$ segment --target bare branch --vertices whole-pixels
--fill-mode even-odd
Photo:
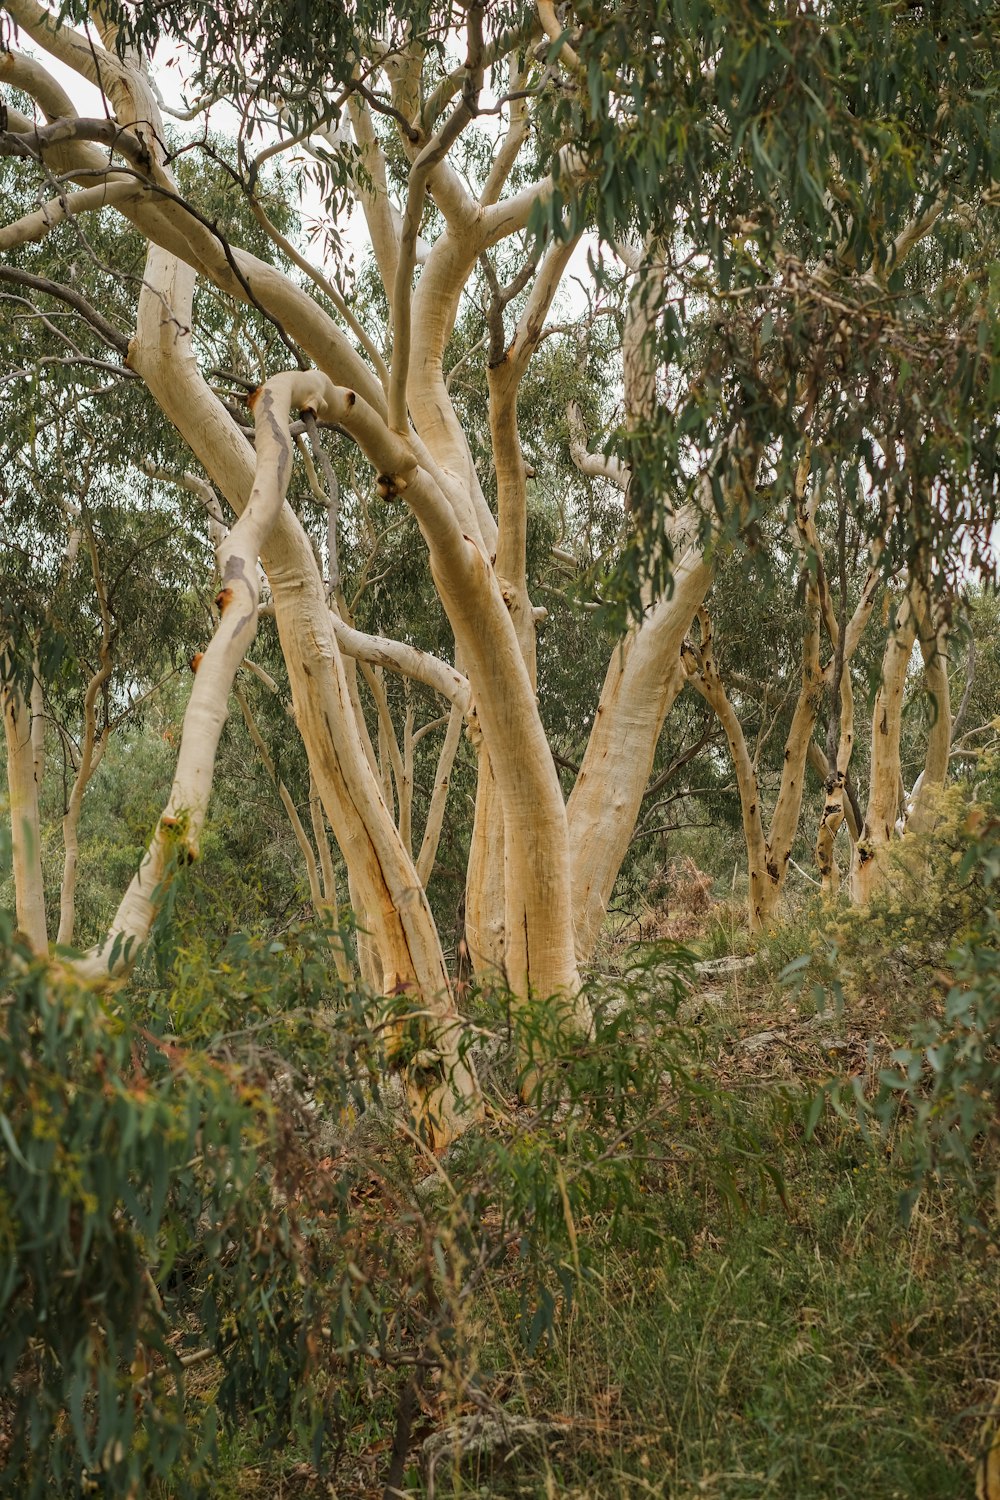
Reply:
[[[73,308],[99,335],[105,342],[126,360],[130,342],[126,335],[116,328],[76,289],[51,279],[0,263],[0,280],[52,297]],[[124,369],[115,373],[126,375],[132,373]]]
[[[566,412],[570,436],[570,452],[574,463],[580,472],[589,477],[606,479],[624,493],[628,489],[629,471],[615,456],[592,453],[588,449],[586,441],[586,431],[581,410],[576,400],[567,404]]]
[[[480,197],[480,202],[484,207],[496,203],[520,153],[527,135],[528,121],[528,100],[521,93],[526,74],[521,63],[512,57],[510,72],[510,122],[507,134],[495,157]]]
[[[456,669],[443,660],[406,643],[362,632],[347,624],[335,614],[333,618],[338,645],[345,655],[385,668],[397,674],[423,683],[467,713],[471,705],[471,694],[468,680]]]
[[[536,0],[539,18],[546,34],[550,41],[558,45],[558,60],[565,63],[573,71],[581,71],[582,66],[578,55],[571,45],[565,39],[566,32],[556,16],[554,0]]]

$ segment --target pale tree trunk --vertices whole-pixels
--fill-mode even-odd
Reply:
[[[562,793],[540,721],[530,672],[492,560],[498,548],[497,527],[485,503],[464,431],[447,393],[442,361],[462,291],[479,256],[526,224],[537,189],[494,207],[488,194],[498,193],[504,176],[495,170],[480,205],[441,155],[437,137],[414,152],[406,210],[398,240],[378,252],[387,263],[396,257],[390,295],[393,323],[393,356],[389,402],[390,424],[395,434],[405,438],[403,415],[407,404],[422,446],[414,451],[423,468],[416,487],[406,474],[408,499],[430,547],[432,572],[455,635],[457,656],[468,673],[489,762],[481,767],[487,783],[479,802],[477,842],[486,828],[491,848],[474,850],[470,891],[474,912],[482,880],[497,879],[499,827],[488,778],[491,772],[503,817],[504,921],[504,972],[514,994],[574,996],[579,984],[572,935],[568,841]],[[569,253],[557,245],[548,253],[509,355],[513,367],[529,356]],[[421,203],[429,188],[448,225],[430,252],[415,290],[411,282]],[[451,135],[471,113],[463,101],[444,128]],[[365,446],[377,468],[384,472],[385,442]],[[481,83],[481,71],[474,71],[465,95],[474,95]],[[376,201],[369,218],[374,234],[386,230],[375,223],[381,209]],[[586,1025],[586,1007],[572,1000],[570,1007]],[[437,495],[447,499],[447,513],[438,507]]]
[[[808,748],[807,760],[824,786],[830,780],[832,772],[831,763],[827,758],[822,747],[813,738]],[[844,820],[853,845],[860,835],[861,820],[857,815],[849,792],[843,802]]]
[[[507,919],[505,958],[507,980],[516,996],[564,996],[571,1004],[579,985],[573,942],[568,834],[562,793],[539,716],[528,671],[491,563],[460,529],[450,508],[440,502],[432,483],[417,475],[408,482],[411,502],[430,545],[432,569],[469,676],[479,721],[500,795],[504,819]],[[379,444],[374,444],[370,455],[377,460]]]
[[[433,787],[416,864],[417,875],[421,884],[426,888],[434,868],[441,836],[451,776],[459,747],[464,726],[464,716],[460,704],[453,704],[449,713],[445,737],[439,755]]]
[[[310,543],[288,507],[282,508],[263,552],[296,718],[318,792],[346,862],[358,921],[371,935],[381,973],[371,976],[381,993],[412,993],[424,1007],[428,1041],[404,1076],[419,1114],[438,1144],[463,1127],[478,1106],[474,1073],[458,1052],[460,1028],[436,931],[425,897],[381,795],[361,739],[322,579]],[[187,336],[177,331],[191,327],[192,272],[171,256],[153,248],[149,256],[131,362],[238,514],[244,509],[253,471],[253,453],[201,378]],[[324,400],[337,403],[337,421],[346,415],[354,396],[323,382]],[[372,955],[359,938],[363,972]],[[428,1060],[433,1053],[439,1061],[437,1083]]]
[[[225,292],[261,304],[333,380],[349,379],[353,391],[338,390],[337,401],[359,394],[351,428],[376,465],[387,496],[406,494],[430,546],[432,567],[470,679],[503,804],[509,868],[514,870],[521,913],[517,945],[529,951],[528,972],[507,976],[523,992],[571,993],[579,982],[572,940],[565,808],[526,672],[492,570],[492,521],[471,462],[469,445],[443,385],[442,355],[463,287],[480,253],[526,228],[535,206],[555,190],[552,176],[496,204],[478,204],[444,156],[449,146],[474,117],[474,98],[482,82],[482,64],[472,65],[469,84],[439,135],[415,151],[405,211],[395,246],[396,268],[390,295],[393,320],[393,356],[388,395],[336,325],[304,290],[258,258],[225,244],[172,197],[174,184],[160,157],[157,109],[143,78],[68,28],[57,30],[31,0],[12,0],[18,24],[44,46],[89,78],[106,72],[118,120],[108,122],[107,139],[135,173],[136,197],[123,197],[119,208],[156,243],[195,266]],[[374,899],[363,906],[384,952],[415,923],[426,937],[423,893],[408,897],[400,884],[393,916]],[[57,131],[44,140],[35,131],[36,144],[59,169],[84,178],[107,160],[100,145],[67,140]],[[371,787],[343,816],[360,821],[352,836],[363,841],[365,825],[380,829],[369,869],[361,882],[386,883],[380,862],[397,856],[381,833],[382,800]],[[415,292],[413,282],[419,224],[429,189],[448,225],[428,256]],[[327,733],[320,693],[301,679],[293,684],[300,724],[314,737],[310,753],[321,754],[315,737]],[[317,768],[317,782],[330,815],[359,787],[324,779]],[[275,611],[280,631],[297,631],[300,649],[288,658],[294,680],[306,630],[285,612],[275,586]],[[387,960],[386,975],[404,973],[417,962],[402,946]],[[202,414],[171,413],[176,425],[210,435]],[[404,432],[407,400],[419,435],[413,439]],[[232,479],[233,457],[216,452],[217,461]],[[126,171],[109,178],[116,189],[130,177]],[[267,569],[273,585],[282,571],[277,564]],[[171,330],[183,344],[184,319]],[[33,89],[59,92],[35,79]],[[304,558],[291,571],[301,577]],[[564,169],[577,170],[563,153]],[[298,584],[288,573],[288,592]],[[334,718],[340,704],[327,703]],[[432,955],[424,946],[420,965]],[[350,747],[336,745],[342,759]]]
[[[492,443],[497,466],[498,526],[495,567],[533,690],[536,683],[536,639],[523,562],[523,524],[526,484],[516,413],[516,394],[519,375],[501,350],[497,366],[488,366],[489,404]],[[487,747],[480,740],[477,788],[466,885],[466,942],[474,971],[481,980],[507,977],[507,947],[511,931],[507,903],[507,878],[503,802]]]
[[[447,392],[442,364],[462,291],[478,256],[525,221],[532,196],[502,209],[477,205],[451,167],[433,156],[433,143],[415,153],[405,217],[398,234],[384,196],[384,165],[365,110],[356,105],[355,128],[371,163],[373,190],[361,193],[393,313],[393,364],[390,387],[390,424],[407,448],[404,415],[408,408],[430,466],[405,493],[429,543],[433,575],[456,637],[457,658],[468,673],[475,699],[475,720],[484,742],[468,887],[469,946],[483,967],[501,970],[516,995],[573,995],[579,985],[571,935],[567,832],[562,794],[540,722],[521,632],[500,614],[513,599],[514,565],[505,574],[497,550],[515,552],[514,536],[504,544],[483,495],[465,435]],[[551,275],[539,277],[510,362],[535,348],[543,317],[568,256],[560,247],[546,259]],[[448,226],[430,253],[414,291],[411,279],[420,206],[427,188],[434,194]],[[392,475],[384,438],[366,449],[378,469]],[[508,492],[516,505],[523,505],[523,475],[512,474]],[[447,498],[448,513],[428,501],[427,483]],[[521,464],[518,443],[511,453],[514,467]],[[498,191],[503,179],[492,173],[492,188]]]
[[[139,869],[123,899],[105,942],[72,966],[79,975],[92,980],[126,971],[148,936],[176,865],[197,860],[214,774],[215,758],[237,671],[255,635],[259,602],[257,559],[284,502],[291,468],[290,404],[312,407],[323,404],[316,376],[277,376],[259,390],[257,400],[257,473],[243,514],[219,548],[220,587],[216,600],[221,616],[215,635],[198,661],[194,685],[184,716],[180,750],[171,793]]]
[[[84,794],[103,757],[110,735],[108,724],[99,733],[97,727],[97,701],[113,670],[112,650],[114,631],[95,539],[90,524],[85,522],[93,578],[102,625],[101,639],[98,650],[98,669],[90,678],[84,695],[82,732],[78,764],[63,820],[63,841],[64,851],[57,944],[68,946],[73,942],[75,923],[75,898],[77,882],[79,849],[79,825]]]
[[[838,538],[840,597],[840,617],[835,617],[831,600],[826,611],[828,629],[834,651],[830,686],[831,706],[826,745],[827,771],[824,780],[824,799],[816,835],[815,856],[822,891],[829,893],[839,890],[840,870],[836,854],[836,838],[846,819],[847,779],[854,741],[854,703],[851,664],[845,652],[847,571],[846,556],[846,512],[841,501]],[[815,566],[819,578],[823,563],[814,528],[806,540],[814,545]],[[825,594],[826,586],[824,569],[822,588]]]
[[[695,543],[684,552],[674,571],[674,587],[671,596],[658,602],[612,653],[585,753],[567,805],[571,841],[576,942],[579,962],[589,961],[600,933],[617,876],[630,843],[666,717],[685,681],[680,652],[687,632],[711,585],[714,569]]]
[[[853,745],[853,695],[848,668],[841,684],[840,734],[836,762],[828,771],[824,784],[824,800],[816,837],[815,855],[822,891],[833,892],[839,889],[840,873],[835,850],[835,842],[846,816],[846,792],[847,772]]]
[[[715,659],[710,619],[706,609],[698,610],[700,642],[684,642],[683,661],[688,680],[714,710],[726,736],[739,791],[743,830],[747,853],[750,889],[749,916],[751,930],[758,931],[763,928],[766,908],[769,904],[768,853],[756,770],[739,720],[722,682]]]
[[[414,711],[410,699],[409,684],[404,679],[404,686],[406,690],[406,701],[404,717],[402,755],[402,779],[398,787],[399,818],[398,823],[401,840],[408,853],[413,857],[412,815],[413,809],[414,757]]]
[[[841,495],[840,532],[838,539],[841,599],[840,619],[835,612],[814,515],[807,507],[798,507],[799,538],[806,554],[812,558],[821,613],[835,653],[825,672],[832,685],[832,708],[825,753],[811,740],[810,755],[822,760],[823,805],[816,834],[816,862],[823,891],[837,891],[841,884],[835,841],[845,822],[855,845],[859,837],[859,813],[852,801],[853,789],[849,785],[850,763],[855,745],[855,695],[852,678],[852,661],[869,621],[883,575],[880,566],[893,511],[886,518],[886,530],[871,543],[867,577],[852,616],[847,620],[847,567],[846,544],[847,515]]]
[[[648,606],[643,617],[613,649],[584,756],[567,804],[572,857],[574,921],[578,961],[590,960],[605,918],[613,888],[633,834],[665,720],[685,681],[680,648],[710,587],[715,569],[696,542],[684,546],[688,517],[680,514],[674,521],[673,542],[677,553],[670,596]],[[653,246],[642,251],[622,249],[630,269],[638,274],[629,300],[623,340],[623,378],[627,427],[632,431],[652,416],[656,403],[656,365],[650,354],[663,272]],[[588,453],[580,410],[571,404],[567,412],[572,458],[582,473],[608,479],[622,491],[625,505],[630,506],[631,473],[615,461]]]
[[[823,689],[823,673],[819,665],[817,652],[815,663],[807,667],[785,746],[782,775],[768,839],[768,856],[765,866],[767,881],[758,893],[760,926],[773,926],[777,906],[783,889],[801,812],[808,748],[821,702]]]
[[[478,772],[472,834],[466,879],[465,910],[465,940],[473,970],[481,980],[505,976],[505,944],[506,940],[503,817],[501,798],[487,750],[483,744],[477,718],[469,725],[473,744],[477,750]]]
[[[496,671],[500,655],[490,643],[465,636],[449,608],[462,661],[467,663],[486,754],[482,755],[466,902],[467,943],[480,972],[497,962],[502,941],[502,973],[515,995],[562,996],[576,1025],[590,1025],[589,1007],[579,994],[572,918],[569,840],[566,813],[558,777],[541,724],[535,694],[536,656],[535,631],[538,614],[531,605],[526,578],[527,472],[521,448],[517,417],[517,391],[542,332],[546,314],[576,242],[554,245],[546,255],[510,344],[506,345],[502,316],[515,288],[501,289],[486,261],[494,293],[490,311],[489,401],[491,436],[497,475],[498,509],[490,597],[496,643],[510,656],[502,678]],[[477,657],[487,669],[493,683],[480,687]],[[502,875],[502,925],[498,922],[496,901]]]
[[[813,527],[809,538],[816,547],[817,571],[822,611],[834,649],[834,656],[825,672],[839,701],[839,713],[828,738],[826,767],[824,773],[824,800],[817,832],[815,855],[823,891],[833,892],[840,888],[840,872],[835,851],[835,841],[840,828],[847,822],[852,840],[856,842],[860,832],[849,797],[848,780],[855,739],[855,720],[852,669],[852,660],[869,620],[880,581],[879,562],[884,543],[881,539],[874,544],[871,565],[857,606],[850,620],[843,624],[835,619],[826,587],[825,577]],[[846,583],[843,568],[841,587]]]
[[[856,905],[866,905],[883,877],[886,857],[900,808],[901,795],[900,748],[903,703],[907,674],[916,633],[916,617],[909,591],[899,604],[884,652],[881,679],[872,715],[870,789],[864,824],[856,847],[852,873],[852,897]]]
[[[503,800],[487,749],[481,755],[466,897],[467,940],[473,964],[481,978],[499,969],[506,978],[529,967],[529,956],[523,949],[524,927],[518,925],[518,887],[521,876],[506,847]],[[525,548],[526,526],[526,472],[520,441],[516,407],[517,388],[528,359],[504,350],[488,368],[490,427],[497,474],[497,537],[495,566],[502,598],[508,610],[533,693],[537,682],[535,619],[527,589]],[[511,946],[522,950],[512,959]],[[569,890],[564,895],[568,910]]]
[[[34,713],[19,684],[13,681],[0,684],[0,704],[3,714],[7,755],[7,773],[15,895],[15,910],[18,930],[33,952],[42,958],[48,954],[48,942],[42,869],[39,803],[40,786],[37,774],[38,737],[33,732]],[[33,684],[31,699],[36,698]]]
[[[322,883],[322,913],[332,928],[336,929],[338,934],[334,941],[334,953],[338,976],[345,986],[354,984],[354,975],[345,946],[339,935],[341,920],[337,889],[337,881],[321,799],[315,789],[315,783],[310,775],[309,803],[313,833],[319,858]]]
[[[377,723],[377,756],[382,794],[390,815],[397,819],[397,793],[403,781],[402,757],[385,693],[381,672],[362,661],[360,665],[362,674],[376,707]]]
[[[784,884],[800,817],[809,749],[825,686],[833,670],[833,663],[824,670],[820,664],[820,621],[825,615],[832,639],[836,630],[816,536],[815,513],[819,498],[818,488],[808,495],[810,452],[808,442],[798,464],[795,482],[795,519],[805,582],[805,594],[801,685],[784,751],[782,773],[767,844],[766,881],[759,882],[756,903],[751,880],[751,925],[771,926]],[[855,628],[852,620],[851,640]]]

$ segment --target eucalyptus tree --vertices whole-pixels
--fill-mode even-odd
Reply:
[[[446,964],[425,887],[372,746],[351,660],[398,672],[430,687],[464,720],[477,757],[477,793],[466,893],[469,946],[480,969],[501,971],[515,996],[557,996],[573,1024],[588,1025],[579,986],[653,766],[665,714],[685,681],[680,648],[726,549],[769,508],[786,506],[793,522],[814,487],[835,483],[867,514],[888,567],[909,563],[919,579],[983,555],[995,508],[996,311],[984,258],[994,222],[996,36],[989,7],[974,0],[900,11],[868,2],[816,9],[632,3],[610,8],[428,4],[412,9],[293,4],[275,11],[227,3],[65,5],[60,20],[35,0],[8,0],[0,77],[35,100],[35,117],[8,103],[0,143],[46,201],[0,230],[4,252],[52,234],[86,236],[88,219],[148,244],[127,362],[238,518],[221,545],[220,623],[195,676],[171,798],[106,939],[80,967],[91,978],[126,967],[149,928],[173,862],[197,858],[229,688],[256,633],[262,565],[309,773],[346,864],[353,906],[370,940],[370,981],[385,993],[418,997],[423,1036],[398,1055],[416,1092],[432,1096],[448,1132],[445,1072],[474,1109],[476,1082],[463,1060]],[[584,259],[595,296],[620,283],[621,411],[594,431],[569,402],[573,461],[620,496],[619,626],[580,770],[567,804],[537,702],[536,604],[525,559],[530,486],[518,421],[518,397],[551,323],[560,283]],[[299,410],[305,427],[333,425],[368,462],[380,500],[412,515],[454,643],[452,658],[356,629],[336,591],[337,508],[329,475],[326,563],[287,501]],[[169,137],[147,58],[155,43],[192,46],[198,112],[227,99],[243,123],[234,150],[222,154],[234,203],[245,201],[271,248],[249,243],[235,215],[203,210],[184,188],[181,146]],[[252,403],[253,428],[212,383],[197,336],[206,288],[260,314],[275,331]],[[480,345],[486,367],[488,440],[474,443],[448,378],[463,298],[478,276],[485,287]],[[261,170],[283,152],[323,193],[322,230],[307,254],[269,216]],[[383,316],[367,318],[347,263],[326,264],[352,204],[367,228]],[[39,48],[103,92],[102,109],[87,116],[27,46]]]
[[[19,924],[39,952],[47,952],[49,938],[66,947],[75,941],[83,802],[115,733],[135,730],[162,683],[188,671],[188,663],[211,621],[211,543],[219,506],[206,481],[183,470],[191,455],[159,417],[139,378],[125,364],[145,251],[137,236],[125,247],[116,236],[117,265],[109,269],[100,228],[86,240],[50,241],[10,254],[0,270],[0,334],[4,413],[0,523],[3,590],[4,699],[9,797],[12,808]],[[247,332],[266,342],[266,328],[242,330],[221,306],[206,307],[200,330],[207,358],[233,364],[252,357]],[[31,208],[7,161],[0,173],[0,193],[8,219]],[[202,205],[211,199],[212,181],[187,171],[188,189]],[[46,765],[58,789],[40,802]],[[53,804],[58,799],[58,835],[50,837]],[[145,432],[144,449],[136,452],[135,432]],[[92,901],[86,899],[87,928],[92,931]]]
[[[122,480],[142,406],[138,379],[123,366],[132,311],[120,290],[130,271],[141,272],[141,248],[136,240],[115,284],[73,247],[64,257],[48,254],[44,266],[18,255],[1,268],[0,293],[4,412],[0,524],[3,565],[3,617],[0,638],[6,669],[2,686],[19,923],[37,951],[47,953],[49,935],[65,946],[74,940],[80,821],[84,795],[115,730],[124,726],[177,655],[191,620],[190,578],[199,543],[177,517],[148,513],[149,485]],[[47,915],[42,867],[40,792],[46,758],[60,766],[62,853],[58,917]],[[18,202],[18,186],[6,162],[0,190],[7,211]],[[100,315],[87,299],[97,286],[104,293]],[[94,311],[101,329],[96,339],[84,314]]]

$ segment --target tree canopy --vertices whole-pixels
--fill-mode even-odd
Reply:
[[[698,1494],[730,1472],[728,1437],[708,1464],[699,1380],[711,1369],[711,1404],[774,1343],[774,1381],[738,1408],[740,1485],[811,1483],[790,1393],[866,1415],[864,1433],[832,1417],[831,1454],[877,1445],[868,1350],[879,1347],[914,1416],[873,1495],[957,1482],[991,1366],[979,1279],[995,1275],[998,740],[997,557],[1000,365],[1000,31],[995,0],[580,0],[486,3],[191,0],[0,0],[0,701],[5,815],[0,825],[0,1300],[0,1482],[22,1493],[207,1494],[244,1420],[337,1465],[389,1394],[395,1407],[384,1495],[402,1494],[421,1400],[499,1410],[481,1335],[483,1301],[538,1354],[564,1311],[615,1297],[616,1256],[628,1256],[631,1303],[672,1256],[669,1312],[685,1371],[655,1418],[670,1445],[697,1406]],[[945,1455],[934,1382],[910,1375],[914,1306],[933,1264],[935,1304],[919,1336],[983,1367],[951,1381],[960,1439]],[[945,1284],[947,1214],[920,1227],[921,1248],[890,1244],[894,1202],[961,1176],[961,1287]],[[713,1017],[721,974],[751,962],[776,1024],[745,1037],[743,999]],[[813,1307],[825,1296],[852,1308],[837,1355],[817,1357]],[[982,1500],[997,1495],[995,1400],[980,1452]],[[705,1311],[703,1270],[727,1215],[736,1224]],[[702,964],[674,947],[628,948],[631,935],[697,939]],[[216,1376],[196,1418],[185,1382],[205,1362]],[[829,1402],[855,1360],[865,1365],[860,1393]],[[605,1432],[616,1401],[609,1378],[591,1426]],[[651,1488],[623,1451],[614,1482]],[[726,1304],[718,1367],[704,1335]],[[778,1462],[749,1428],[781,1434]],[[682,1475],[680,1435],[663,1471]]]

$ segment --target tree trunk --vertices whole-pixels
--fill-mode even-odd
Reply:
[[[0,685],[0,704],[3,714],[7,754],[7,773],[11,829],[16,919],[19,932],[35,954],[43,958],[48,952],[48,942],[42,869],[39,804],[39,782],[37,776],[37,734],[33,733],[35,717],[18,684],[11,682]]]
[[[762,882],[758,894],[759,905],[755,910],[751,926],[757,921],[763,929],[773,924],[776,909],[782,893],[801,812],[808,749],[823,693],[823,676],[817,664],[807,667],[785,746],[782,776],[771,824],[765,868],[767,883]]]
[[[439,846],[451,777],[463,733],[464,717],[461,705],[453,703],[449,713],[445,736],[438,758],[433,787],[416,864],[417,874],[421,884],[426,888],[433,872]]]
[[[471,1068],[458,1052],[458,1022],[438,938],[427,902],[379,789],[362,743],[322,579],[310,543],[287,505],[279,515],[262,554],[274,601],[275,617],[291,687],[295,717],[307,751],[312,776],[349,871],[359,919],[370,931],[380,962],[379,989],[384,993],[412,993],[423,1005],[427,1038],[417,1057],[419,1066],[404,1074],[416,1096],[413,1103],[436,1141],[443,1141],[467,1123],[460,1111],[477,1108],[478,1091]],[[184,264],[156,248],[150,250],[131,360],[170,419],[188,441],[222,493],[240,515],[245,505],[253,469],[253,453],[200,377],[187,336],[176,330],[189,328],[194,275]],[[434,1084],[428,1058],[436,1053],[446,1080]]]
[[[924,768],[915,792],[907,824],[908,831],[927,832],[933,826],[935,793],[947,783],[953,727],[948,669],[948,622],[943,610],[935,620],[934,603],[922,589],[916,601],[919,643],[924,663],[925,684],[931,703],[932,720],[929,731]]]
[[[900,808],[900,746],[903,700],[908,669],[916,633],[916,618],[909,592],[900,603],[885,649],[880,685],[875,700],[872,720],[870,790],[865,820],[855,852],[852,874],[852,897],[856,905],[866,905],[884,874],[886,856]]]
[[[582,963],[591,959],[618,874],[632,836],[666,716],[684,683],[680,648],[711,583],[714,569],[694,543],[682,555],[675,572],[673,594],[659,602],[614,651],[609,664],[584,758],[567,805],[572,856],[574,913],[577,958]]]
[[[706,610],[700,609],[701,647],[685,643],[684,664],[690,681],[714,709],[726,734],[737,780],[748,856],[749,888],[748,922],[752,932],[766,931],[773,924],[784,884],[800,817],[806,766],[812,734],[821,699],[825,674],[819,664],[819,593],[817,584],[806,569],[805,623],[803,636],[801,685],[785,746],[781,779],[770,825],[770,834],[765,836],[759,784],[740,721],[728,697],[715,660],[710,619]]]
[[[99,735],[97,728],[97,699],[113,671],[112,646],[114,632],[93,530],[88,521],[86,528],[93,577],[102,623],[98,670],[90,678],[84,696],[80,757],[63,820],[63,871],[60,894],[60,915],[56,944],[68,946],[73,942],[75,923],[75,898],[77,881],[79,824],[84,794],[104,755],[110,732],[107,725]]]
[[[473,971],[478,978],[487,982],[498,977],[506,981],[505,960],[506,941],[503,807],[489,755],[482,741],[478,720],[474,718],[471,731],[478,741],[478,771],[474,817],[466,879],[465,912],[465,939]]]

